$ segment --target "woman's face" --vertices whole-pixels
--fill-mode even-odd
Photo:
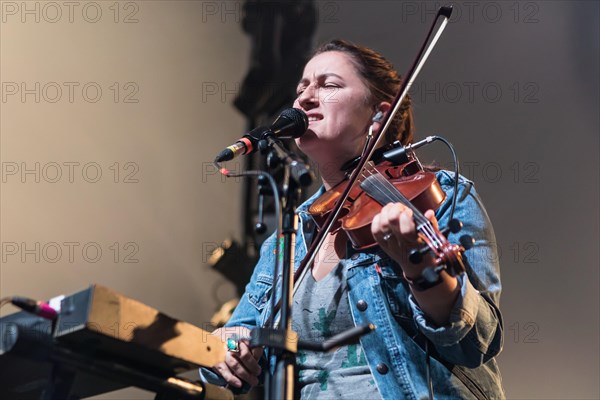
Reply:
[[[298,96],[293,106],[305,111],[309,119],[308,131],[295,141],[300,149],[310,157],[318,161],[333,160],[345,161],[361,153],[368,127],[375,112],[374,107],[368,104],[369,92],[367,87],[361,79],[349,56],[341,52],[335,51],[329,51],[315,56],[306,65],[297,89]]]

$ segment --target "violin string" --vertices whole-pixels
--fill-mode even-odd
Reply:
[[[431,225],[430,221],[425,218],[420,211],[413,206],[404,195],[403,195],[392,185],[384,177],[375,175],[374,178],[380,183],[372,189],[378,191],[385,198],[387,202],[400,202],[413,210],[415,222],[417,223],[417,230],[420,232],[432,243],[439,246],[439,242]],[[382,193],[385,189],[386,193]]]
[[[377,170],[376,170],[371,163],[364,171],[370,173],[369,177],[363,172],[360,177],[364,178],[362,186],[368,186],[363,188],[369,193],[375,194],[375,193],[379,194],[386,203],[391,202],[400,202],[411,209],[413,212],[414,218],[417,223],[417,229],[433,243],[439,246],[442,242],[438,239],[431,223],[402,193]],[[372,180],[376,180],[379,184],[375,184]]]
[[[390,202],[400,202],[413,210],[415,219],[420,223],[424,222],[421,218],[420,212],[411,204],[405,196],[401,193],[386,179],[377,171],[369,170],[367,171],[372,174],[372,178],[368,177],[365,180],[365,184],[368,185],[372,193],[377,192],[386,202],[386,204]],[[379,184],[371,181],[376,180]]]
[[[415,221],[418,224],[417,229],[429,239],[433,243],[439,246],[442,244],[437,235],[430,221],[387,179],[372,166],[371,172],[375,171],[378,180],[381,184],[381,186],[387,189],[390,193],[394,193],[389,197],[393,197],[397,201],[399,201],[411,208],[413,211]]]
[[[427,219],[420,212],[409,200],[378,171],[371,165],[368,166],[368,171],[374,179],[378,181],[379,185],[374,184],[370,182],[372,188],[385,196],[388,202],[400,202],[411,209],[413,211],[415,220],[419,223],[426,223]],[[380,189],[386,189],[385,193]]]
[[[434,243],[438,243],[436,236],[431,223],[402,193],[386,179],[380,174],[374,176],[376,176],[382,188],[386,189],[389,193],[389,198],[407,205],[413,212],[413,216],[417,225],[417,229],[427,237],[431,241]]]

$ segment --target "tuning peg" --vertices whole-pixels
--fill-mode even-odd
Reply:
[[[459,240],[462,246],[467,250],[473,247],[475,240],[469,235],[462,235]]]
[[[424,246],[419,249],[414,249],[410,251],[409,256],[409,261],[414,264],[419,264],[422,260],[424,255],[428,253],[430,250],[429,246]]]
[[[450,220],[446,228],[443,229],[442,232],[447,238],[450,232],[455,234],[459,232],[462,229],[463,225],[461,221],[457,219],[453,219],[451,220]]]

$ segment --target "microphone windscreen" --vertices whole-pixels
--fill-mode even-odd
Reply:
[[[297,138],[301,136],[305,133],[308,128],[308,118],[306,114],[302,110],[295,108],[288,108],[283,111],[280,116],[288,119],[293,122],[293,126],[290,127],[287,133],[293,138]]]

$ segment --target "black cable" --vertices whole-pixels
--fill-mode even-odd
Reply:
[[[458,159],[455,151],[452,145],[449,141],[444,138],[440,136],[433,136],[434,140],[438,140],[443,142],[450,150],[452,154],[454,163],[454,193],[449,220],[450,221],[453,219],[454,211],[455,213],[457,194],[458,196],[458,181],[460,172]]]
[[[458,195],[458,182],[460,171],[458,159],[455,151],[452,145],[449,141],[444,138],[440,136],[434,136],[433,139],[438,140],[444,143],[451,151],[454,163],[454,194],[452,200],[451,210],[450,215],[448,221],[452,221],[456,207],[456,203]],[[429,349],[429,342],[426,338],[425,344],[426,358],[426,379],[427,383],[429,400],[434,400],[433,384],[432,380],[431,371],[431,357]]]
[[[271,309],[274,309],[275,305],[276,290],[276,286],[279,270],[279,238],[281,231],[282,224],[281,215],[281,202],[278,201],[279,197],[279,192],[275,181],[271,174],[264,171],[256,170],[252,170],[239,173],[235,173],[223,168],[221,168],[218,162],[214,161],[213,163],[222,174],[227,177],[248,177],[257,176],[255,177],[263,176],[268,180],[272,190],[274,198],[276,199],[275,214],[275,218],[277,222],[275,240],[275,255],[274,272],[271,297]],[[271,320],[271,327],[273,327],[273,320]]]
[[[1,307],[7,304],[11,304],[27,312],[40,317],[50,320],[55,320],[58,316],[58,312],[48,304],[44,302],[24,297],[16,296],[3,297],[5,298],[0,299],[0,307]]]

